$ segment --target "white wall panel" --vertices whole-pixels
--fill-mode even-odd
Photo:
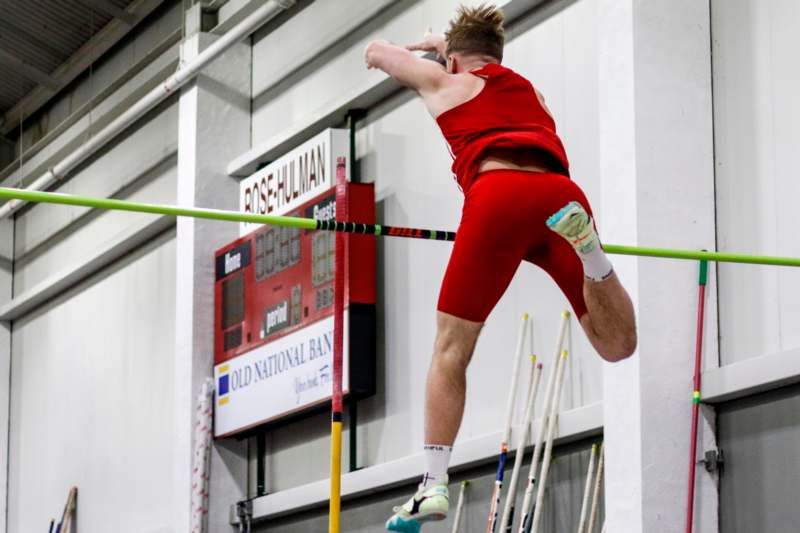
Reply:
[[[800,236],[794,228],[800,191],[800,151],[798,145],[797,125],[800,121],[800,71],[797,67],[797,51],[800,47],[800,11],[794,0],[712,0],[714,70],[714,102],[718,231],[719,249],[773,255],[800,256]],[[735,265],[721,265],[719,269],[721,354],[723,364],[798,347],[800,343],[800,301],[796,296],[800,290],[800,269]]]
[[[50,516],[59,516],[70,486],[80,487],[77,530],[83,533],[151,531],[169,524],[172,516],[171,484],[173,393],[175,294],[175,238],[168,234],[111,269],[104,271],[38,312],[15,323],[12,339],[12,359],[8,531],[44,531]]]
[[[330,104],[368,84],[384,78],[385,74],[376,70],[367,70],[363,63],[363,49],[371,39],[381,38],[402,44],[419,39],[428,27],[443,30],[460,0],[441,0],[401,1],[384,16],[379,17],[350,35],[322,57],[316,70],[306,73],[292,84],[283,84],[282,90],[265,98],[262,91],[275,83],[273,72],[283,72],[286,68],[285,63],[295,57],[295,53],[285,54],[281,52],[299,39],[308,39],[319,33],[322,40],[337,25],[351,17],[352,12],[363,8],[360,0],[320,1],[302,11],[290,21],[262,38],[254,38],[253,59],[253,145],[292,125],[308,123]],[[466,4],[480,3],[473,0]]]
[[[132,130],[122,140],[103,152],[58,188],[58,192],[101,197],[116,195],[122,199],[152,203],[175,203],[175,175],[177,140],[177,104],[173,103],[148,116],[145,122]],[[19,294],[59,270],[80,262],[96,248],[109,244],[133,226],[143,226],[152,220],[152,216],[125,212],[95,212],[86,220],[69,226],[92,210],[82,207],[41,204],[33,207],[17,217],[15,247],[16,264],[14,286],[15,294]]]
[[[379,241],[379,389],[377,397],[361,402],[359,435],[359,466],[373,465],[417,453],[423,442],[423,408],[424,384],[434,338],[436,299],[452,245],[436,242],[386,239]],[[450,174],[451,161],[441,134],[419,100],[403,95],[372,109],[356,139],[363,180],[375,182],[379,218],[387,224],[448,229],[457,228],[463,199]],[[600,209],[597,97],[596,1],[582,0],[508,43],[505,63],[528,77],[543,92],[556,119],[571,158],[574,177]],[[537,351],[547,364],[551,361],[560,312],[568,304],[546,273],[526,264],[521,267],[503,299],[488,320],[469,371],[466,416],[458,439],[465,440],[501,429],[518,323],[523,311],[531,312],[535,322]],[[257,102],[259,84],[265,83],[266,67],[271,35],[254,45],[254,144],[293,124],[301,124],[327,101],[366,83],[375,73],[365,70],[360,55],[368,39],[380,37],[402,43],[414,38],[429,25],[443,29],[457,2],[427,1],[410,7],[358,42],[334,55],[328,62],[267,103]],[[272,432],[270,457],[270,490],[279,490],[327,477],[327,425],[323,416],[314,419],[319,428],[300,423]],[[601,362],[575,324],[575,348],[562,405],[565,409],[597,401],[602,397]],[[293,20],[277,31],[294,32]],[[314,7],[301,15],[311,19]]]

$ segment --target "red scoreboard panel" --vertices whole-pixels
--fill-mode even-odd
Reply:
[[[218,250],[215,255],[215,346],[214,355],[216,390],[215,436],[226,436],[301,413],[330,400],[332,388],[333,309],[335,233],[264,226]],[[345,270],[345,340],[343,385],[345,393],[361,397],[375,393],[375,237],[347,234]],[[358,222],[375,223],[374,185],[347,183],[348,219]],[[331,188],[286,215],[326,220],[336,218],[335,188]]]

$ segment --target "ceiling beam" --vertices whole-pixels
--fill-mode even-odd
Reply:
[[[126,24],[133,27],[137,22],[136,15],[118,7],[106,0],[78,0],[82,3],[94,9],[100,13],[120,20]]]
[[[63,61],[68,58],[68,54],[51,43],[47,39],[43,38],[41,34],[37,35],[33,32],[29,32],[22,28],[13,25],[9,22],[0,17],[0,30],[9,40],[18,40],[34,46],[34,47],[58,60]]]
[[[108,51],[134,27],[161,4],[164,0],[135,0],[127,7],[127,11],[137,19],[134,25],[130,25],[116,18],[112,20],[60,66],[49,75],[58,82],[58,88],[55,92],[51,89],[44,85],[39,85],[18,102],[0,118],[0,135],[6,135],[17,126],[23,118],[29,117],[35,113],[43,106],[59,91],[65,87]]]
[[[12,52],[0,46],[0,62],[8,66],[25,78],[40,85],[45,87],[51,91],[55,91],[59,89],[60,85],[57,80],[50,75],[27,62],[19,58]]]

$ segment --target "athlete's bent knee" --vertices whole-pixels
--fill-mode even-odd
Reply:
[[[635,353],[637,346],[637,337],[635,333],[623,336],[616,342],[604,344],[604,346],[598,347],[598,352],[603,359],[609,362],[618,362],[627,359]]]

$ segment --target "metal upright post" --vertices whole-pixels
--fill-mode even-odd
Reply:
[[[693,521],[696,463],[699,412],[701,397],[702,355],[705,302],[705,289],[707,284],[708,262],[704,260],[700,262],[700,269],[698,289],[698,304],[696,337],[694,379],[692,398],[692,411],[688,490],[687,497],[686,533],[692,533]]]

